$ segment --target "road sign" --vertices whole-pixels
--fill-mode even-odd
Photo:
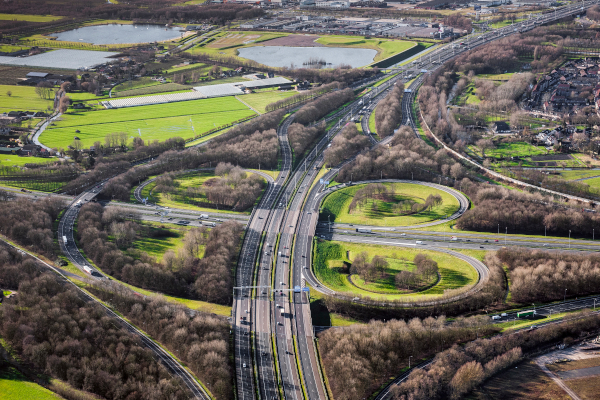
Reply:
[[[310,290],[310,288],[309,287],[306,287],[302,288],[302,291],[305,292],[309,292]]]

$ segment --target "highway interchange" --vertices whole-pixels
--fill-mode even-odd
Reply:
[[[248,218],[211,212],[208,221],[217,223],[228,217],[248,223],[237,269],[232,318],[235,348],[236,382],[237,398],[249,400],[259,396],[263,399],[280,399],[280,389],[285,399],[327,399],[316,352],[307,292],[293,290],[310,285],[314,289],[329,293],[315,278],[310,267],[314,233],[327,239],[368,243],[383,243],[402,246],[416,246],[415,240],[426,240],[424,247],[441,251],[451,251],[449,234],[424,230],[372,227],[373,234],[359,234],[351,227],[340,224],[327,225],[318,222],[318,205],[323,198],[322,185],[315,179],[323,163],[322,152],[335,134],[364,108],[362,119],[363,130],[376,146],[387,143],[391,138],[377,143],[368,131],[368,116],[397,80],[407,81],[406,76],[418,76],[406,90],[403,100],[403,125],[411,126],[416,131],[411,110],[415,93],[423,79],[422,71],[430,71],[462,52],[516,32],[528,30],[538,25],[568,16],[592,5],[597,1],[586,1],[558,9],[535,18],[489,32],[473,35],[462,45],[451,44],[439,47],[430,53],[429,62],[412,62],[403,67],[394,69],[383,78],[391,78],[328,120],[338,119],[339,123],[324,135],[305,160],[297,160],[294,171],[291,151],[287,138],[287,129],[294,116],[286,118],[278,130],[282,162],[281,171],[275,180],[271,179],[259,204]],[[598,250],[594,242],[573,240],[534,238],[522,237],[471,233],[460,233],[452,244],[452,248],[476,248],[490,250],[513,245],[532,247],[580,250]],[[75,197],[59,222],[58,232],[61,249],[73,264],[81,269],[85,266],[91,267],[97,280],[105,276],[86,260],[77,248],[72,229],[79,211],[78,205],[95,199],[102,186],[96,186]],[[129,328],[177,375],[181,377],[197,398],[208,398],[201,385],[170,355],[134,327]],[[595,306],[595,298],[568,301],[560,304],[537,307],[538,313],[545,316],[549,313]],[[170,216],[200,225],[196,211],[170,210]],[[156,215],[155,206],[136,206],[143,219],[158,220],[165,217]],[[321,179],[330,180],[338,170],[332,169]],[[485,269],[478,270],[482,282],[485,278]],[[139,186],[135,197],[141,200]],[[515,317],[509,313],[507,319]]]

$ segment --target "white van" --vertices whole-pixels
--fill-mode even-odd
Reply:
[[[419,240],[417,240],[416,243],[417,245],[424,244],[423,241]]]
[[[491,317],[493,321],[494,320],[500,320],[501,318],[500,316],[496,315],[495,315]]]

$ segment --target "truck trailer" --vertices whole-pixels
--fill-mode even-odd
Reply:
[[[529,318],[533,317],[537,314],[535,310],[528,310],[524,311],[521,311],[517,313],[517,318]]]

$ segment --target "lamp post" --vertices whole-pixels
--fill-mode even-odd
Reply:
[[[567,288],[565,288],[564,297],[563,302],[567,301],[566,300],[566,296]]]
[[[506,226],[505,233],[505,247],[507,243],[507,228]]]
[[[569,230],[569,250],[571,247],[570,246],[570,242],[571,230]]]
[[[409,368],[410,370],[410,366],[411,358],[414,356],[409,356]]]

